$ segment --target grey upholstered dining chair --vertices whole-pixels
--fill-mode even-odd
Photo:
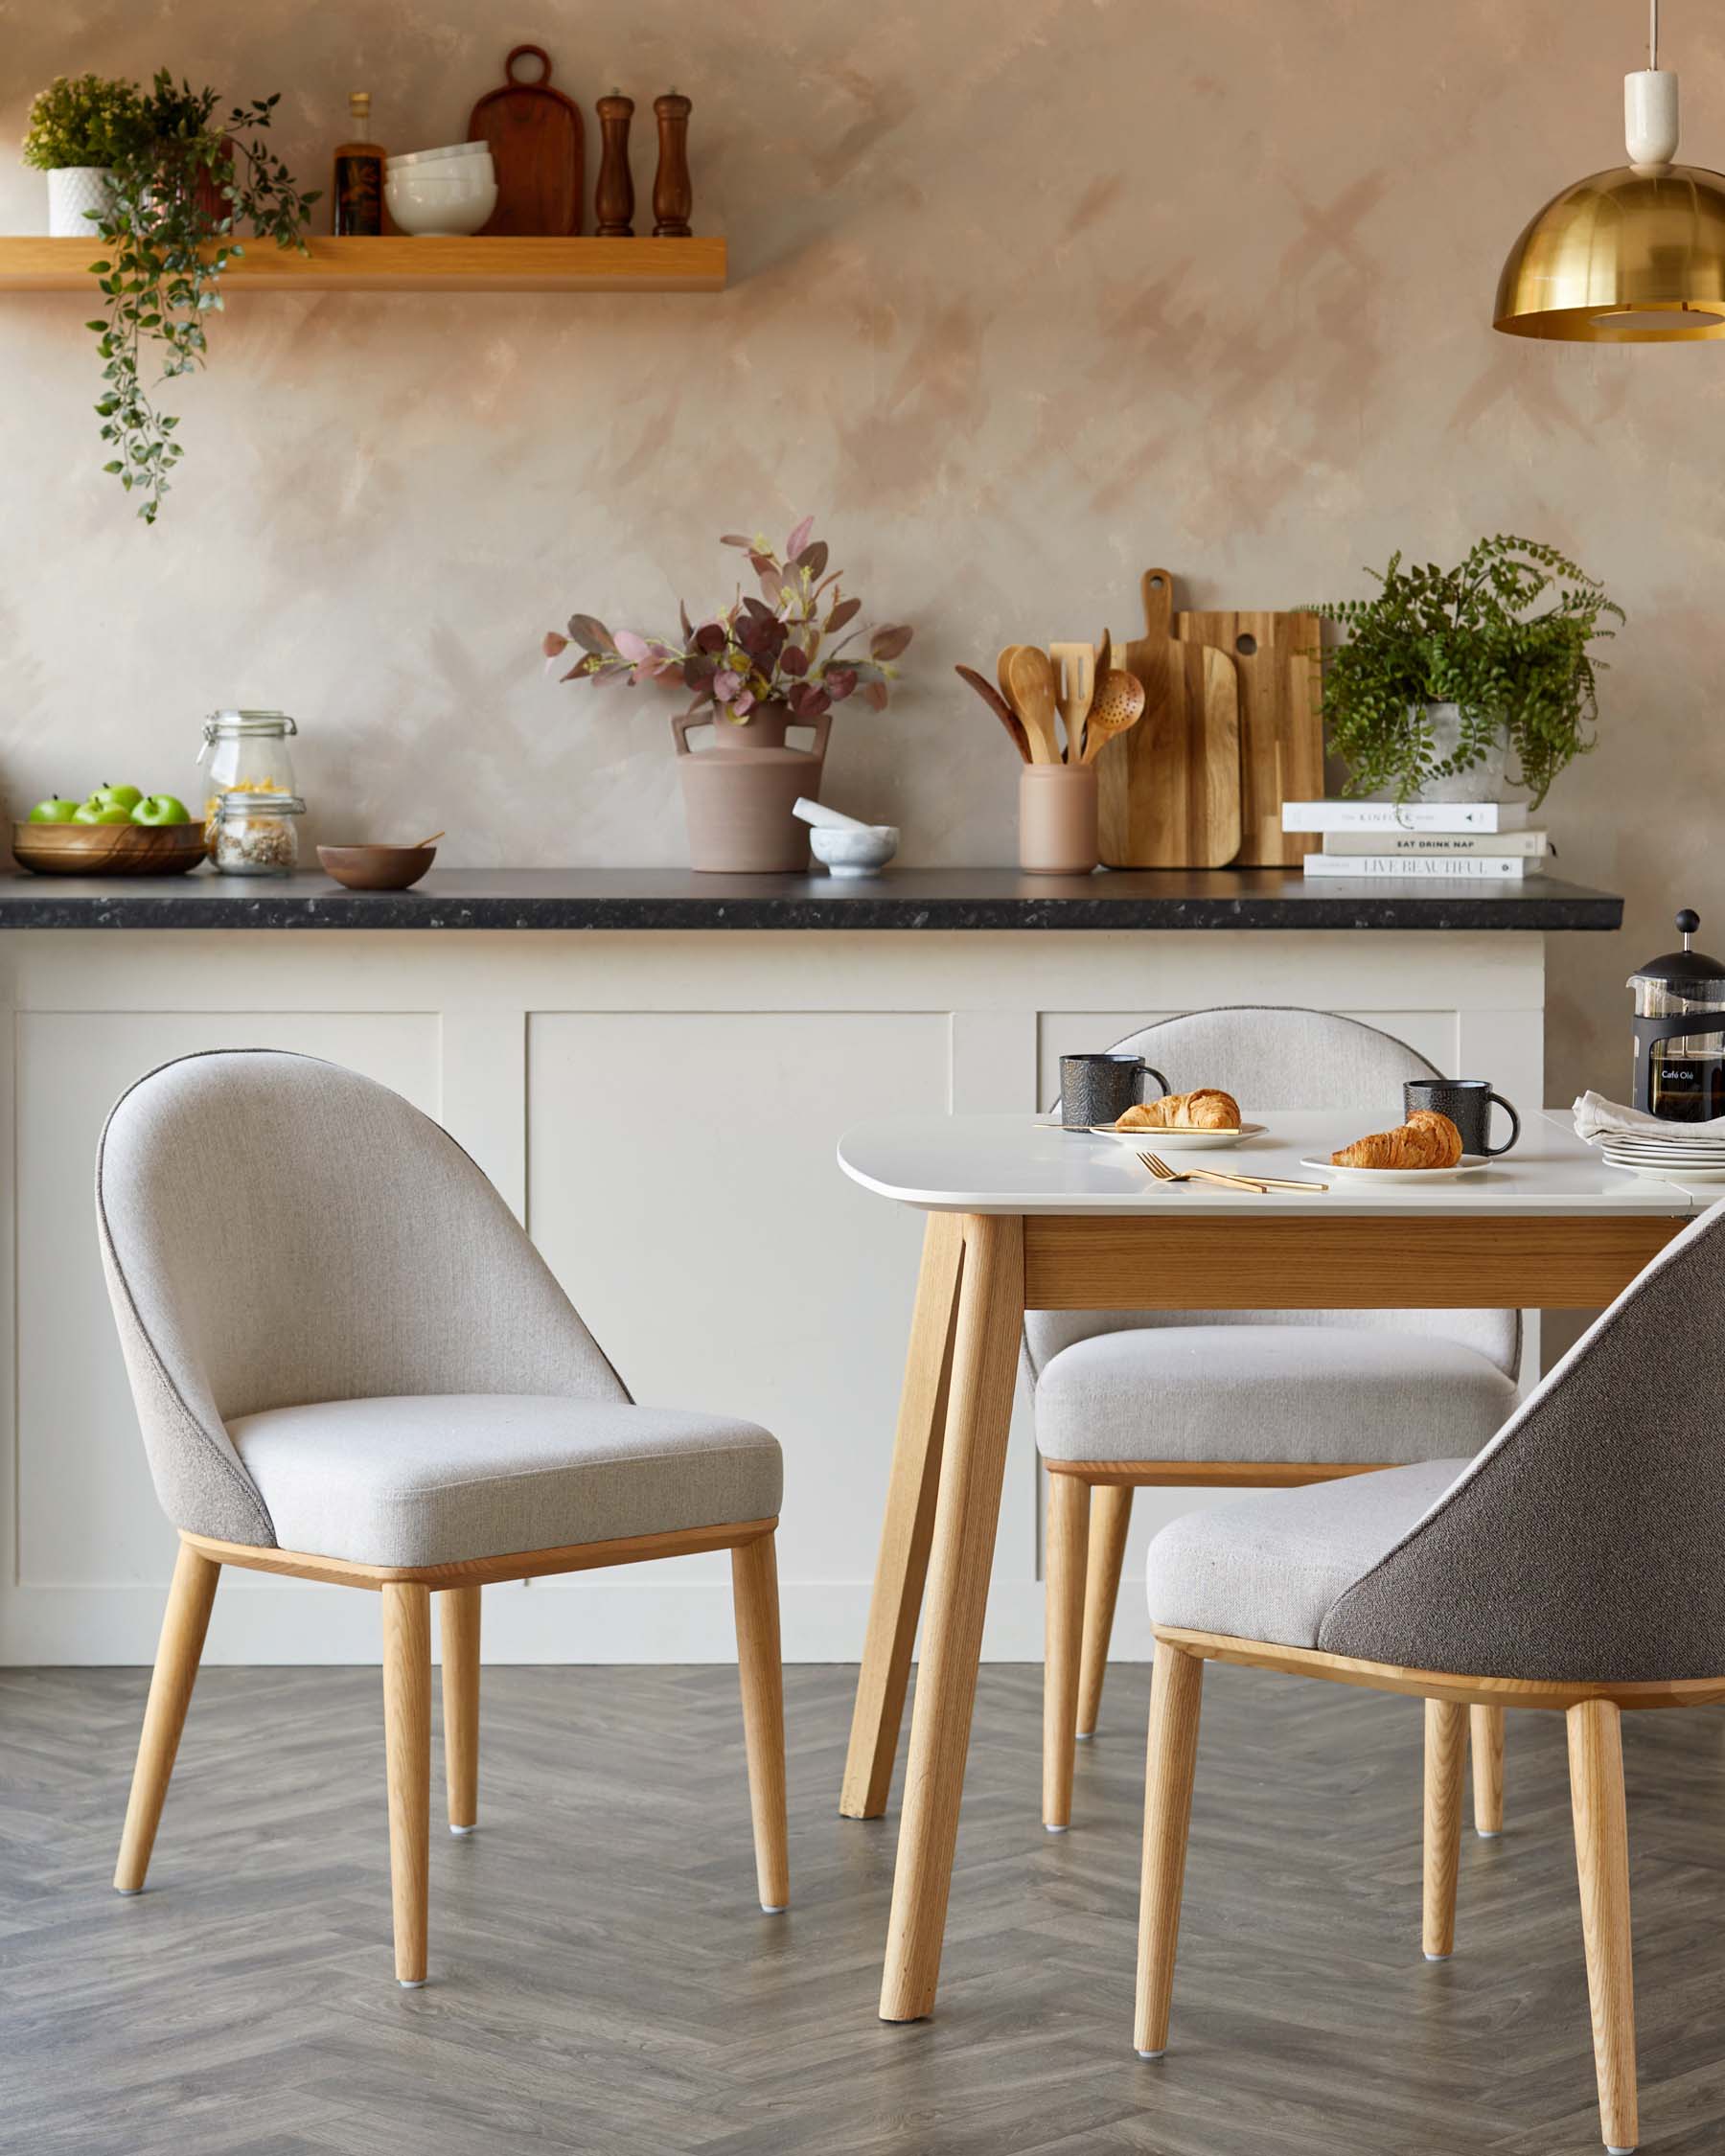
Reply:
[[[1602,2135],[1613,2151],[1636,2145],[1637,2117],[1625,1809],[1620,1711],[1725,1700],[1725,1477],[1719,1461],[1720,1315],[1725,1309],[1725,1206],[1715,1206],[1677,1236],[1597,1321],[1476,1459],[1434,1461],[1316,1488],[1255,1495],[1168,1525],[1151,1545],[1147,1588],[1155,1633],[1135,2046],[1144,2057],[1161,2057],[1166,2039],[1205,1660],[1239,1663],[1425,1698],[1426,1787],[1423,1942],[1428,1960],[1453,1949],[1466,1709],[1479,1703],[1566,1711],[1573,1810]]]
[[[1306,1484],[1380,1466],[1472,1453],[1490,1438],[1515,1405],[1521,1314],[1502,1311],[1253,1311],[1162,1313],[1029,1313],[1024,1341],[1039,1448],[1047,1471],[1043,1821],[1049,1831],[1064,1832],[1070,1820],[1074,1739],[1094,1732],[1135,1486]],[[1116,1044],[1165,1074],[1174,1091],[1220,1086],[1250,1111],[1333,1110],[1341,1130],[1382,1128],[1401,1120],[1403,1081],[1438,1073],[1413,1047],[1375,1028],[1331,1013],[1282,1007],[1224,1007],[1163,1020]],[[1503,1714],[1483,1708],[1474,1724],[1475,1824],[1486,1836],[1502,1828]]]
[[[141,1892],[222,1566],[236,1565],[378,1591],[381,1599],[386,1767],[397,1980],[415,1987],[426,1978],[431,1593],[440,1599],[449,1823],[461,1835],[476,1823],[480,1600],[482,1585],[718,1548],[730,1548],[760,1902],[773,1912],[788,1902],[782,1699],[774,1535],[782,1483],[779,1445],[757,1426],[714,1415],[637,1406],[492,1184],[449,1135],[391,1090],[330,1063],[276,1051],[218,1051],[172,1062],[138,1081],[110,1112],[97,1160],[97,1197],[104,1265],[156,1491],[181,1537],[114,1882],[122,1893]]]

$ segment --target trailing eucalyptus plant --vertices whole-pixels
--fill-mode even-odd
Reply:
[[[1381,590],[1368,600],[1327,603],[1309,609],[1349,631],[1348,639],[1325,655],[1322,704],[1330,749],[1348,762],[1350,795],[1393,790],[1397,800],[1409,800],[1427,780],[1452,776],[1480,763],[1501,739],[1520,767],[1514,776],[1539,806],[1561,768],[1593,746],[1598,668],[1588,646],[1614,633],[1602,618],[1626,619],[1598,582],[1552,546],[1502,535],[1477,541],[1460,566],[1407,565],[1398,551],[1375,577]],[[1460,737],[1453,754],[1438,755],[1427,706],[1437,702],[1460,706]]]
[[[263,140],[280,95],[234,107],[224,124],[213,125],[218,93],[174,81],[165,69],[142,102],[142,124],[117,155],[109,205],[95,222],[105,255],[91,265],[104,300],[104,314],[86,325],[96,333],[105,389],[95,408],[102,420],[101,438],[116,451],[104,469],[141,497],[139,516],[153,524],[183,449],[173,437],[178,418],[161,411],[144,378],[148,347],[161,346],[161,381],[184,375],[206,361],[206,316],[221,309],[221,274],[244,250],[237,233],[242,224],[284,248],[305,248],[302,236],[315,193],[299,193],[289,172]]]

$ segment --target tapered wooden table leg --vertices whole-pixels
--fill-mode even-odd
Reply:
[[[932,1552],[927,1621],[915,1698],[880,2012],[886,2021],[917,2020],[932,2011],[935,1998],[988,1588],[1000,1503],[1024,1303],[1023,1222],[1017,1216],[974,1216],[966,1218],[963,1275]]]
[[[1473,1706],[1470,1710],[1474,1823],[1477,1834],[1492,1839],[1502,1833],[1504,1813],[1504,1769],[1506,1711],[1503,1708]]]
[[[962,1255],[962,1218],[950,1212],[929,1214],[882,1537],[840,1798],[840,1815],[861,1820],[884,1815],[897,1748],[929,1559],[945,1427]]]
[[[136,1894],[142,1891],[199,1663],[221,1566],[181,1542],[172,1582],[150,1688],[114,1883],[120,1893]]]
[[[1048,1476],[1045,1597],[1046,1624],[1043,1737],[1043,1821],[1046,1831],[1064,1833],[1070,1825],[1075,1741],[1075,1714],[1084,1614],[1091,1489],[1079,1477],[1055,1473]]]
[[[770,1534],[732,1550],[733,1595],[760,1903],[767,1913],[782,1913],[789,1905],[788,1842],[785,1742],[779,1610],[774,1537]]]
[[[470,1835],[477,1822],[478,1732],[480,1697],[481,1587],[446,1588],[439,1594],[448,1815],[451,1833]]]
[[[1626,1814],[1622,1772],[1620,1709],[1609,1701],[1589,1700],[1567,1709],[1571,1788],[1602,2137],[1610,2151],[1627,2151],[1637,2146],[1638,2125]]]
[[[1425,1750],[1422,1940],[1426,1960],[1444,1960],[1453,1953],[1464,1774],[1468,1731],[1468,1709],[1458,1703],[1430,1699],[1425,1702]]]
[[[1134,2044],[1140,2057],[1159,2058],[1166,2047],[1202,1700],[1203,1662],[1159,1640],[1156,1647],[1150,1705]]]
[[[430,1591],[423,1584],[392,1582],[381,1587],[383,1632],[382,1663],[388,1806],[396,1978],[404,1987],[417,1987],[426,1981],[430,1751]]]
[[[1130,1485],[1101,1485],[1092,1490],[1082,1654],[1076,1715],[1076,1737],[1088,1741],[1096,1728],[1130,1523],[1134,1492]]]

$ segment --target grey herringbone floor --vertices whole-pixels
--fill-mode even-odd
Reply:
[[[896,1823],[842,1823],[834,1811],[853,1673],[791,1669],[794,1913],[774,1920],[755,1912],[733,1671],[723,1669],[487,1668],[479,1835],[432,1841],[432,1984],[411,1995],[391,1983],[379,1681],[373,1671],[208,1670],[200,1681],[146,1896],[123,1901],[107,1884],[146,1679],[144,1671],[0,1671],[0,2147],[87,2156],[1048,2156],[1128,2150],[1164,2156],[1581,2156],[1598,2148],[1560,1717],[1511,1717],[1506,1837],[1464,1846],[1457,1959],[1429,1967],[1418,1954],[1419,1707],[1238,1670],[1208,1674],[1172,2047],[1161,2068],[1137,2063],[1129,2044],[1145,1671],[1116,1668],[1100,1738],[1079,1754],[1077,1825],[1056,1841],[1037,1823],[1040,1669],[984,1670],[938,2019],[892,2030],[874,2017]],[[1645,2148],[1678,2156],[1725,2148],[1725,1715],[1677,1711],[1626,1717]]]

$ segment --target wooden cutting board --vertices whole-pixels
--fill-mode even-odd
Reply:
[[[585,126],[579,107],[549,84],[553,65],[547,53],[538,45],[522,44],[510,51],[505,63],[506,82],[478,101],[470,117],[468,139],[490,143],[498,189],[497,207],[482,230],[485,235],[561,236],[581,234],[585,187]],[[525,80],[517,77],[517,62],[526,58],[541,63],[542,73]]]
[[[1316,657],[1322,627],[1314,614],[1257,611],[1181,611],[1176,626],[1180,639],[1230,655],[1238,677],[1241,770],[1241,866],[1296,864],[1322,842],[1313,835],[1282,833],[1280,815],[1282,801],[1322,799],[1324,792],[1322,721],[1319,710],[1320,664]]]
[[[1145,688],[1145,707],[1138,723],[1097,755],[1100,860],[1111,867],[1202,868],[1224,866],[1238,853],[1241,840],[1240,758],[1237,686],[1233,662],[1224,652],[1198,641],[1180,642],[1174,635],[1173,583],[1168,571],[1150,570],[1143,579],[1147,630],[1145,638],[1116,647],[1113,663],[1133,674]]]

